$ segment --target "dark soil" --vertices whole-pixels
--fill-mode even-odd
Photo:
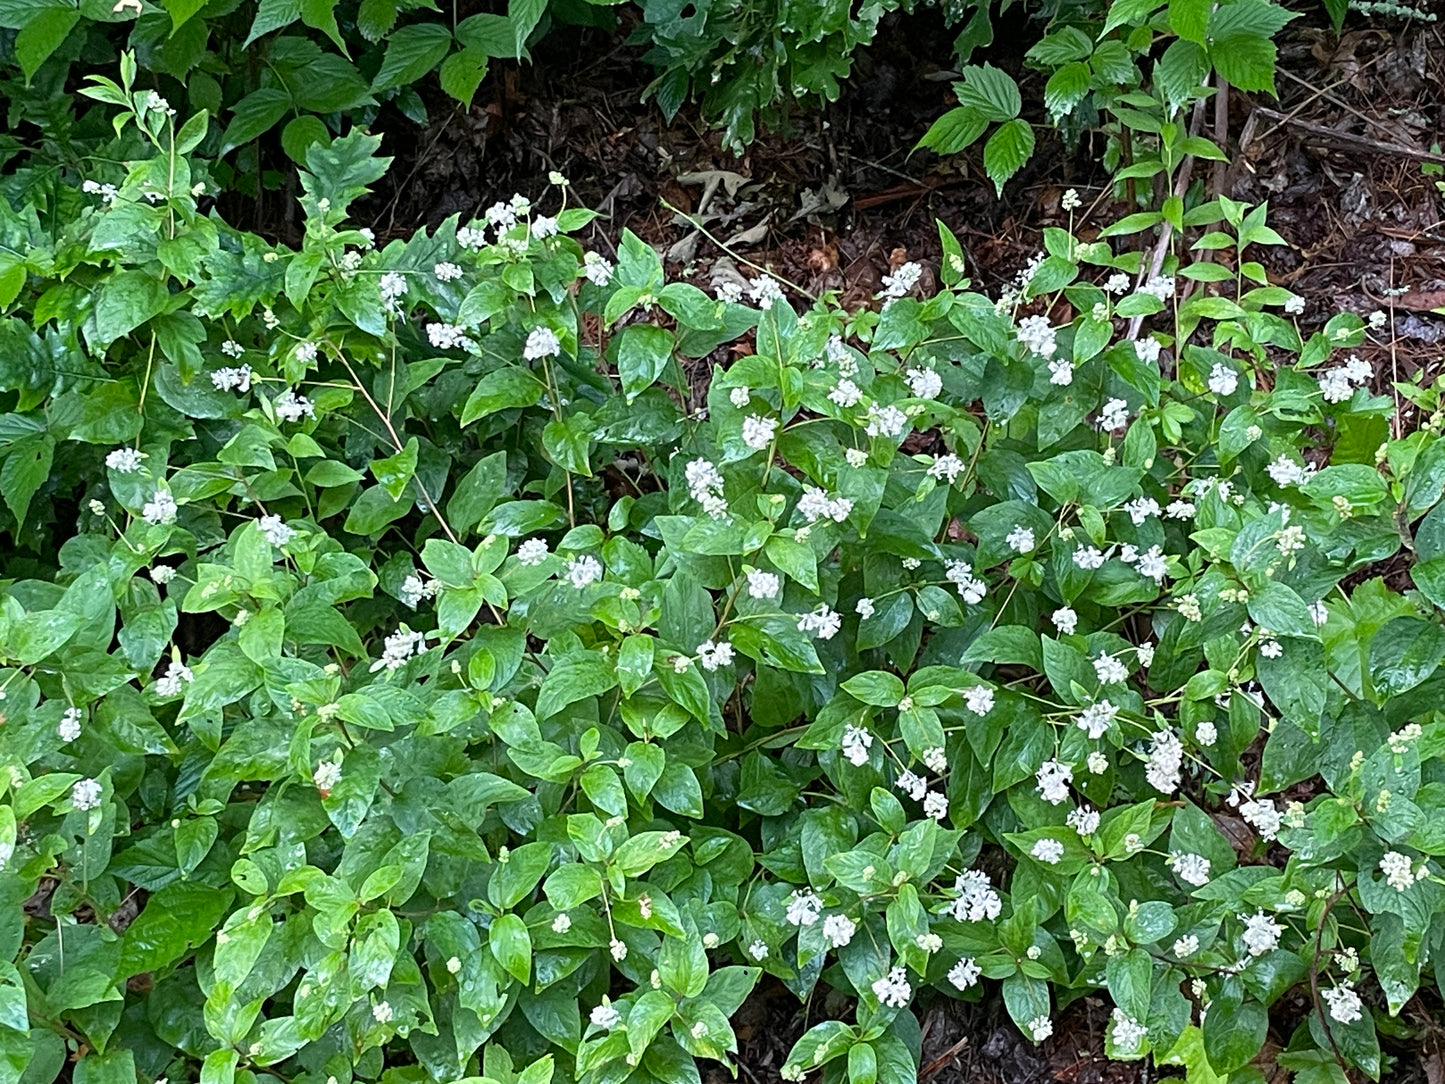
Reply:
[[[397,118],[383,118],[384,149],[398,158],[386,183],[358,212],[383,236],[399,236],[458,212],[466,219],[515,192],[540,197],[554,169],[571,179],[570,200],[604,212],[583,240],[607,253],[627,228],[664,252],[670,272],[707,284],[710,270],[725,260],[767,268],[812,296],[835,290],[846,305],[868,305],[890,267],[912,258],[935,270],[940,250],[934,220],[944,221],[962,241],[977,286],[996,291],[1040,248],[1043,227],[1066,224],[1059,197],[1071,186],[1084,198],[1081,233],[1130,209],[1109,190],[1091,138],[1072,148],[1049,136],[1000,200],[984,175],[978,146],[951,160],[912,150],[930,122],[951,105],[949,34],[924,11],[886,22],[877,44],[861,54],[840,102],[800,115],[793,130],[763,135],[738,159],[686,109],[670,126],[640,95],[653,73],[617,36],[565,28],[546,39],[531,66],[494,72],[466,114],[435,99],[432,125],[420,132]],[[1203,131],[1226,148],[1232,163],[1226,170],[1199,163],[1196,192],[1270,204],[1270,222],[1290,244],[1253,251],[1275,280],[1307,298],[1300,328],[1308,335],[1336,311],[1385,312],[1385,324],[1359,352],[1378,366],[1377,390],[1390,395],[1392,381],[1445,375],[1445,319],[1429,310],[1445,305],[1445,192],[1430,160],[1445,142],[1445,40],[1436,26],[1396,22],[1347,27],[1342,37],[1304,24],[1323,18],[1314,8],[1282,37],[1278,99],[1231,93],[1226,132]],[[993,990],[980,1002],[920,1002],[925,1041],[919,1079],[944,1084],[1142,1084],[1180,1073],[1144,1062],[1112,1063],[1102,1053],[1109,1008],[1101,999],[1083,998],[1057,1014],[1055,1036],[1037,1046],[1018,1033]],[[804,1006],[777,983],[765,983],[737,1015],[740,1078],[754,1084],[774,1083],[793,1043],[812,1023],[847,1010],[822,996]],[[1403,1012],[1386,1079],[1399,1084],[1445,1083],[1435,1009],[1418,998]],[[1040,99],[1039,77],[1019,62],[1041,29],[1018,18],[988,59],[1025,80],[1025,101]],[[1273,1035],[1257,1064],[1269,1084],[1283,1084],[1288,1075],[1273,1062],[1290,1035]],[[1293,1026],[1310,1010],[1306,990],[1291,1006],[1281,1002],[1278,1026]],[[1401,400],[1396,432],[1412,424],[1414,409]],[[709,238],[678,213],[701,216]]]

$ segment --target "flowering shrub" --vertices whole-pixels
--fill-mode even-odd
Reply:
[[[917,267],[895,271],[876,310],[847,314],[825,299],[801,313],[771,277],[704,291],[666,278],[656,253],[629,233],[614,258],[581,250],[565,184],[379,249],[345,214],[387,165],[360,132],[308,150],[302,247],[280,249],[195,211],[208,166],[190,157],[209,125],[132,88],[130,66],[88,92],[118,110],[109,161],[54,223],[6,208],[0,230],[25,263],[4,278],[5,449],[0,479],[12,545],[0,609],[0,891],[6,903],[0,1033],[6,1079],[158,1080],[237,1081],[699,1081],[695,1058],[728,1062],[737,1045],[729,1020],[765,972],[802,997],[822,984],[847,995],[847,1014],[809,1029],[781,1071],[902,1084],[919,1072],[918,1002],[998,988],[1017,1026],[1040,1042],[1067,1001],[1102,990],[1113,1004],[1106,1050],[1242,1080],[1287,992],[1309,1009],[1275,1016],[1284,1064],[1324,1079],[1383,1070],[1376,1021],[1391,1033],[1441,950],[1445,732],[1437,716],[1445,655],[1445,458],[1437,387],[1402,387],[1430,424],[1391,438],[1393,405],[1351,353],[1370,329],[1347,315],[1302,338],[1294,295],[1265,283],[1250,247],[1277,242],[1263,212],[1223,200],[1188,211],[1217,258],[1139,282],[1139,255],[1049,229],[1046,249],[996,301],[970,290],[946,229],[940,293],[919,298]],[[682,365],[731,342],[733,360],[694,401]],[[1220,281],[1219,291],[1180,298],[1181,283]],[[1137,316],[1156,329],[1132,341],[1120,325]]]

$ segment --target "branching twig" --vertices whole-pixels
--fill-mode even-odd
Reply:
[[[1173,224],[1166,219],[1162,225],[1159,239],[1149,260],[1142,266],[1138,282],[1140,286],[1159,275],[1169,250],[1174,231]],[[1174,195],[1182,199],[1188,190],[1196,157],[1190,154],[1183,159],[1173,191]],[[1193,137],[1199,134],[1203,123],[1205,99],[1200,98],[1195,104],[1189,127],[1189,135]],[[1143,316],[1136,316],[1131,319],[1126,336],[1126,341],[1132,342],[1137,340],[1143,323]]]
[[[1344,885],[1337,872],[1337,882],[1340,886],[1326,903],[1317,925],[1314,949],[1309,970],[1309,979],[1312,1002],[1335,1058],[1347,1080],[1351,1079],[1349,1067],[1334,1037],[1319,995],[1318,968],[1322,947],[1322,939],[1325,926],[1333,906],[1349,891],[1348,886]]]

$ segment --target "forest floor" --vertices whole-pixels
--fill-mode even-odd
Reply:
[[[1042,229],[1068,223],[1060,198],[1071,187],[1084,199],[1075,223],[1084,237],[1130,210],[1109,188],[1097,135],[1069,148],[1050,135],[999,200],[983,173],[980,147],[948,160],[913,148],[930,123],[951,104],[951,35],[923,8],[902,22],[889,18],[873,47],[860,52],[842,98],[820,111],[800,111],[790,130],[763,135],[737,158],[686,108],[670,125],[642,95],[652,72],[620,38],[564,28],[547,37],[533,65],[496,71],[466,114],[433,102],[435,120],[425,130],[383,117],[384,150],[397,157],[386,185],[359,211],[384,239],[460,212],[465,220],[514,192],[537,198],[555,169],[571,180],[570,202],[603,211],[583,241],[608,253],[626,228],[663,251],[670,273],[708,286],[715,276],[764,267],[813,296],[835,289],[848,307],[870,305],[885,273],[907,259],[936,269],[940,248],[934,219],[947,223],[963,244],[975,287],[995,293],[1042,247]],[[1269,221],[1290,244],[1258,253],[1274,280],[1307,298],[1300,326],[1307,334],[1338,311],[1387,314],[1386,337],[1360,351],[1377,366],[1377,390],[1390,394],[1392,381],[1445,375],[1445,294],[1445,38],[1439,24],[1381,23],[1330,33],[1316,12],[1282,34],[1277,98],[1231,93],[1226,133],[1203,129],[1230,154],[1227,168],[1201,162],[1195,175],[1206,191],[1270,206]],[[1148,1062],[1112,1063],[1102,1054],[1107,1007],[1095,998],[1078,1001],[1061,1011],[1053,1038],[1038,1046],[1020,1036],[996,996],[974,1004],[941,999],[921,1010],[925,1049],[919,1079],[937,1084],[1149,1084],[1172,1073]],[[823,998],[803,1006],[777,984],[762,987],[738,1014],[740,1081],[773,1084],[793,1041],[811,1024],[846,1009]],[[1402,1084],[1445,1084],[1445,1044],[1420,1005],[1403,1011],[1385,1079]],[[1017,43],[1012,57],[995,46],[988,58],[1023,81],[1025,101],[1042,99],[1040,76],[1021,67],[1022,54],[1041,31],[1021,18],[997,28],[997,41]],[[1288,1079],[1272,1060],[1290,1039],[1273,1034],[1257,1066],[1267,1084]],[[1397,427],[1409,427],[1413,408],[1401,399]]]

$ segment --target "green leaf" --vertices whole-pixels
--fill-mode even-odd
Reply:
[[[224,155],[238,147],[250,142],[274,127],[293,106],[290,93],[274,88],[260,88],[250,93],[240,100],[233,109],[232,118],[222,138],[220,153]]]
[[[150,896],[144,909],[126,931],[122,942],[119,975],[129,976],[156,971],[183,958],[208,940],[220,922],[233,897],[233,891],[183,881],[169,885]]]
[[[473,98],[487,71],[489,56],[484,50],[468,47],[449,56],[442,62],[439,78],[443,91],[461,103],[465,109],[469,109]]]
[[[493,956],[503,968],[520,982],[527,983],[531,972],[532,950],[531,937],[525,922],[515,914],[508,913],[500,916],[492,923],[488,936],[488,946]]]
[[[976,141],[988,127],[988,120],[973,109],[961,106],[950,110],[933,123],[925,134],[919,141],[918,146],[932,149],[941,155],[950,155],[958,153]]]
[[[674,343],[672,334],[661,328],[639,324],[626,327],[618,338],[617,367],[624,391],[629,401],[660,378],[672,356]]]
[[[574,702],[603,693],[617,685],[616,667],[599,656],[587,655],[558,661],[547,674],[538,693],[535,713],[538,720],[545,720]]]
[[[880,671],[873,671],[854,676],[843,683],[843,688],[851,695],[866,704],[883,707],[895,707],[903,697],[905,689],[903,682],[896,675]]]
[[[386,51],[381,65],[372,83],[372,91],[382,91],[416,82],[429,72],[448,55],[452,44],[452,34],[445,26],[426,22],[401,27],[388,35]]]
[[[77,8],[66,6],[44,7],[28,18],[14,41],[14,50],[16,58],[20,63],[27,85],[43,63],[59,48],[79,20],[80,14]]]
[[[1035,141],[1032,127],[1023,119],[1013,119],[1000,126],[990,137],[985,145],[984,156],[985,171],[996,187],[996,192],[1000,197],[1005,182],[1017,172],[1033,153]]]
[[[23,528],[30,502],[39,488],[49,478],[55,443],[47,434],[16,441],[0,467],[0,490],[7,506],[17,521],[17,529]]]
[[[1021,97],[1016,83],[1008,74],[988,64],[978,66],[968,66],[963,71],[964,82],[957,85],[959,103],[987,121],[1008,121],[1017,117],[1021,108]]]

